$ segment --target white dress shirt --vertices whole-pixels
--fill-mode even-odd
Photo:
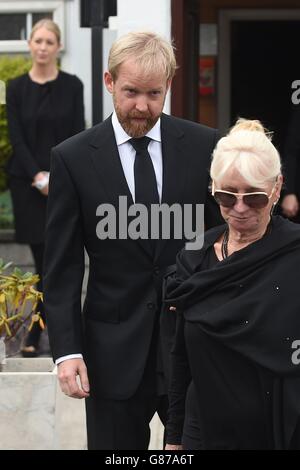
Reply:
[[[120,158],[124,174],[134,202],[135,200],[134,164],[136,152],[131,144],[128,142],[131,138],[122,127],[118,120],[116,113],[114,112],[112,116],[112,123],[118,148]],[[161,202],[162,190],[162,177],[163,173],[162,168],[162,154],[161,139],[160,118],[155,125],[146,135],[147,137],[151,138],[148,149],[153,165],[156,177],[158,193]]]
[[[124,174],[134,202],[135,200],[134,164],[136,152],[132,145],[128,142],[131,138],[125,131],[119,122],[115,110],[112,117],[112,124],[115,136],[119,154]],[[163,164],[162,156],[161,133],[161,120],[159,119],[155,125],[146,135],[147,137],[151,138],[148,149],[153,165],[156,177],[158,193],[161,202],[162,194]],[[56,365],[68,359],[83,358],[82,354],[76,353],[61,357],[56,360]]]

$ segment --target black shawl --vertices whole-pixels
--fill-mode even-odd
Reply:
[[[177,273],[168,279],[166,290],[166,304],[175,306],[182,312],[186,321],[196,322],[206,334],[247,358],[257,365],[270,371],[273,377],[274,412],[273,417],[273,435],[276,449],[288,449],[296,428],[300,432],[300,367],[295,360],[296,341],[300,339],[300,285],[299,281],[300,261],[300,227],[280,217],[272,217],[272,230],[266,236],[232,255],[209,270],[201,269],[201,265],[208,248],[212,246],[225,230],[225,226],[215,228],[207,232],[203,248],[198,251],[181,251],[177,258]],[[299,441],[296,448],[300,448]]]

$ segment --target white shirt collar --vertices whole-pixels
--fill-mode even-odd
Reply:
[[[125,132],[125,131],[118,120],[115,110],[112,115],[112,125],[114,130],[116,141],[118,146],[126,142],[132,138]],[[160,117],[155,125],[146,135],[147,136],[153,140],[160,142],[161,142],[161,120]]]

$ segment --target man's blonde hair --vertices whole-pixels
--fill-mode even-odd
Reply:
[[[43,27],[55,34],[58,44],[60,44],[61,40],[61,32],[59,27],[54,21],[49,18],[44,18],[35,23],[31,31],[30,36],[30,41],[32,38],[36,31],[42,27]]]
[[[130,32],[116,40],[113,44],[110,51],[108,61],[108,69],[111,74],[114,81],[117,79],[119,66],[126,60],[133,59],[141,67],[145,75],[156,73],[161,73],[165,75],[167,80],[173,79],[176,69],[176,60],[173,46],[169,41],[153,32],[142,31],[138,32]]]

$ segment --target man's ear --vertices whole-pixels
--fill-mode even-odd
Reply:
[[[278,198],[279,199],[283,183],[283,176],[280,174],[277,178],[277,182],[276,195]]]
[[[171,79],[167,81],[167,92],[170,88],[172,83],[172,79]]]
[[[112,76],[110,72],[106,71],[104,74],[104,81],[107,91],[112,94],[114,89],[114,82]]]

